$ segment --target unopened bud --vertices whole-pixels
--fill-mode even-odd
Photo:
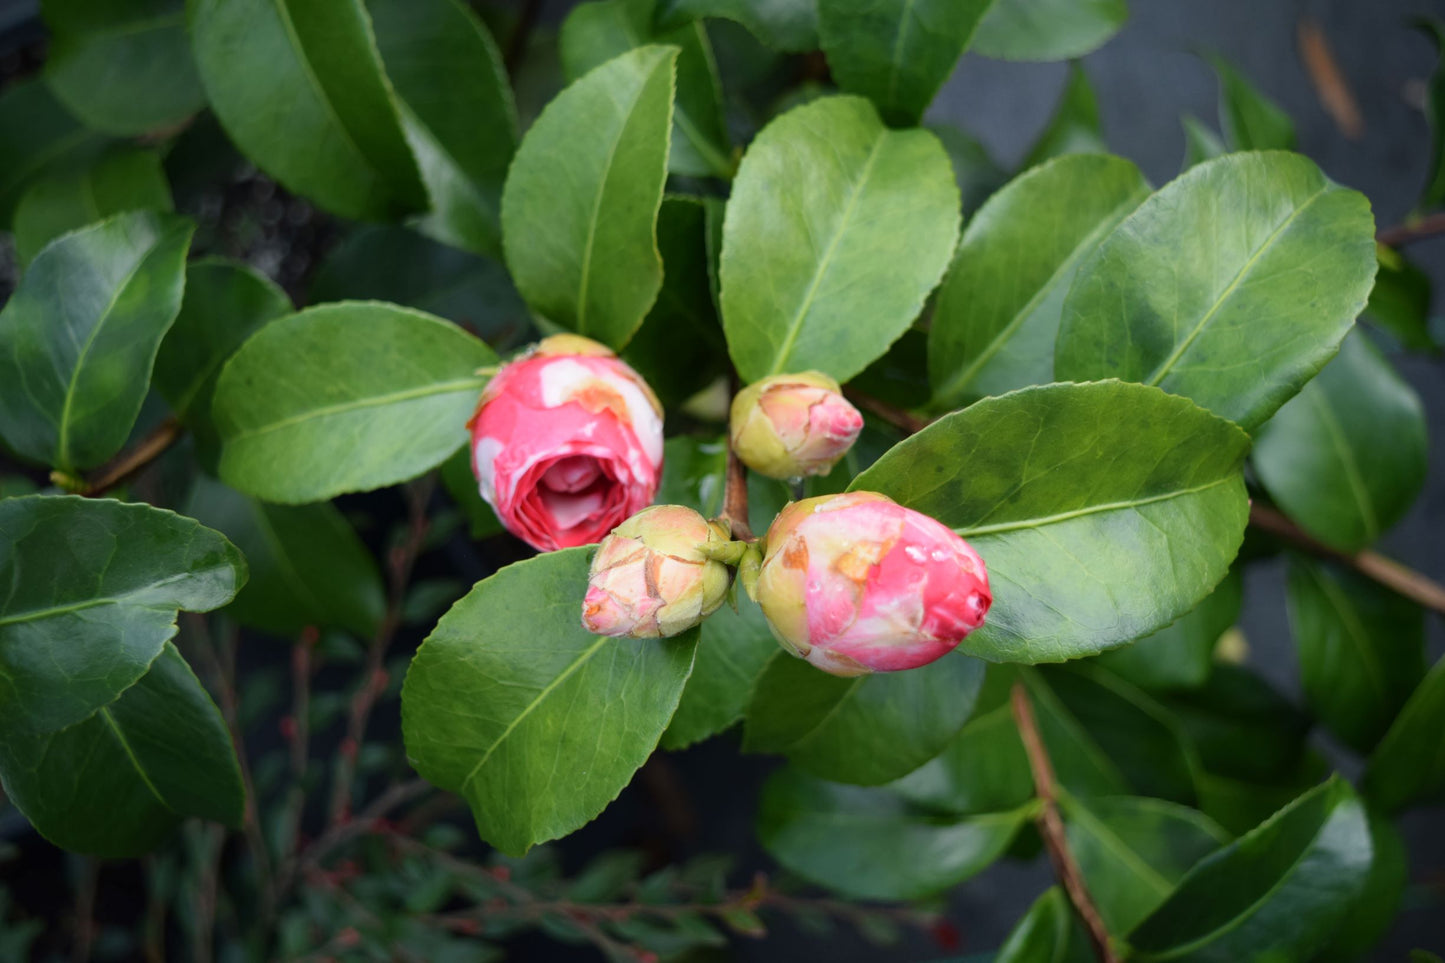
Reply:
[[[788,479],[827,474],[852,445],[864,425],[861,413],[841,395],[838,382],[818,371],[768,377],[741,390],[733,400],[730,417],[730,441],[739,458],[753,471],[773,478]]]
[[[603,539],[592,562],[588,589],[583,606],[582,623],[587,630],[598,635],[649,638],[674,636],[694,626],[720,606],[727,593],[730,576],[728,566],[700,551],[699,545],[721,545],[729,540],[726,529],[684,506],[666,505],[650,507],[632,516]]]
[[[755,596],[775,636],[785,648],[826,672],[847,676],[920,667],[942,657],[982,623],[992,601],[984,562],[962,538],[935,520],[876,493],[854,492],[806,499],[789,505],[774,521],[766,536],[766,548]]]

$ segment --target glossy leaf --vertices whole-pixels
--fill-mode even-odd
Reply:
[[[339,626],[363,637],[371,637],[380,622],[386,603],[384,587],[375,561],[341,512],[329,503],[294,506],[271,505],[251,499],[203,476],[196,479],[186,506],[187,514],[223,533],[246,555],[251,578],[226,611],[239,622],[278,634],[296,634],[307,626]]]
[[[1081,64],[1077,62],[1071,62],[1063,91],[1046,127],[1030,149],[1021,166],[1024,171],[1055,157],[1076,153],[1107,153],[1096,95]]]
[[[187,264],[185,294],[178,314],[157,355],[153,377],[154,386],[178,415],[193,425],[208,425],[212,397],[222,365],[251,334],[269,321],[292,312],[291,300],[275,283],[245,264],[221,259],[204,259]]]
[[[204,613],[227,603],[247,579],[244,557],[222,536],[191,519],[145,505],[73,496],[29,496],[0,500],[0,583],[8,586],[0,612],[0,727],[21,742],[23,734],[46,732],[76,724],[113,700],[143,676],[176,630],[177,609]]]
[[[765,44],[782,51],[799,52],[817,49],[819,45],[817,0],[658,0],[655,18],[659,29],[671,29],[704,17],[726,18],[740,23]]]
[[[326,256],[312,281],[309,294],[311,303],[345,300],[381,300],[403,305],[451,320],[476,334],[500,352],[529,340],[535,333],[529,313],[501,264],[437,242],[410,229],[389,225],[366,225],[352,232]]]
[[[222,370],[211,408],[224,445],[220,462],[221,479],[241,491],[269,501],[292,503],[321,500],[344,492],[368,490],[404,481],[438,465],[467,440],[465,423],[475,408],[485,379],[475,373],[479,367],[495,364],[498,358],[485,344],[446,321],[415,311],[377,302],[345,302],[315,307],[266,325],[240,348]]]
[[[9,229],[16,205],[24,191],[41,172],[53,171],[69,162],[80,162],[98,152],[105,144],[107,139],[83,127],[61,106],[47,86],[38,78],[8,85],[0,97],[0,228]]]
[[[145,398],[157,349],[180,308],[184,278],[184,261],[194,227],[188,219],[170,215],[138,212],[123,214],[58,239],[38,255],[0,315],[0,431],[16,452],[67,471],[98,465],[123,447]]]
[[[987,563],[994,601],[986,623],[962,642],[962,651],[995,661],[1058,661],[1094,654],[1161,628],[1197,605],[1225,575],[1242,539],[1248,505],[1239,466],[1249,443],[1243,432],[1183,399],[1141,386],[1107,383],[1037,387],[986,400],[942,419],[893,448],[853,482],[851,489],[882,492],[904,505],[939,519],[969,540]]]
[[[993,963],[1089,963],[1096,959],[1083,928],[1064,891],[1056,886],[1046,891],[1034,903],[1012,931],[994,958]]]
[[[1411,695],[1370,758],[1363,782],[1363,789],[1371,801],[1387,812],[1393,812],[1414,804],[1435,799],[1445,793],[1445,742],[1439,735],[1445,727],[1445,660],[1437,662]]]
[[[1421,207],[1430,208],[1445,205],[1445,21],[1433,18],[1421,18],[1415,24],[1434,44],[1439,60],[1427,88],[1426,107],[1431,129],[1431,159],[1427,172],[1427,182],[1420,201]]]
[[[1220,124],[1230,148],[1237,151],[1292,150],[1296,140],[1293,122],[1285,111],[1251,84],[1242,74],[1223,58],[1211,55],[1207,58],[1217,74],[1220,84]]]
[[[1389,819],[1371,811],[1368,815],[1372,855],[1369,873],[1361,896],[1344,914],[1323,951],[1314,958],[1320,963],[1345,963],[1362,959],[1390,930],[1400,909],[1408,880],[1409,868],[1405,840]]]
[[[789,871],[855,899],[902,900],[931,896],[979,873],[1002,856],[1023,824],[1031,817],[1031,807],[944,821],[911,812],[897,796],[885,789],[864,789],[824,782],[789,768],[774,774],[763,789],[757,832],[765,849]]]
[[[899,125],[916,124],[950,74],[993,0],[818,0],[819,36],[833,76],[842,90],[869,97],[888,121]]]
[[[1199,687],[1206,682],[1212,669],[1215,646],[1222,635],[1237,623],[1242,605],[1243,580],[1238,569],[1233,569],[1212,594],[1174,623],[1125,647],[1104,653],[1098,657],[1099,663],[1113,673],[1133,684],[1149,690],[1168,690]]]
[[[1169,898],[1126,937],[1139,960],[1235,961],[1250,958],[1305,959],[1326,943],[1341,913],[1350,906],[1363,889],[1372,859],[1369,832],[1363,807],[1347,783],[1335,777],[1301,797],[1237,841],[1201,861],[1181,881]]]
[[[564,21],[559,34],[559,52],[567,78],[575,80],[613,57],[651,42],[678,46],[676,96],[668,168],[672,173],[690,176],[731,177],[733,165],[721,98],[721,88],[710,42],[701,22],[694,22],[660,33],[653,29],[652,0],[599,0],[577,5]]]
[[[1301,557],[1291,557],[1286,592],[1290,621],[1298,650],[1302,687],[1313,712],[1347,744],[1365,752],[1379,740],[1425,673],[1423,610],[1416,604],[1356,574]]]
[[[478,585],[445,615],[414,657],[402,693],[403,731],[408,759],[424,778],[466,798],[483,838],[508,854],[519,855],[537,843],[567,834],[593,818],[622,790],[659,741],[692,669],[697,641],[695,630],[673,639],[642,641],[591,636],[580,626],[579,615],[591,548],[552,552],[508,567]]]
[[[137,135],[180,123],[205,106],[205,98],[187,41],[184,0],[42,0],[41,12],[51,33],[51,44],[45,67],[46,82],[71,112],[91,128],[117,135]]]
[[[871,103],[855,96],[823,98],[782,115],[760,132],[743,158],[726,211],[720,269],[722,315],[731,355],[744,381],[779,373],[820,369],[842,382],[863,370],[910,326],[945,270],[957,237],[959,200],[948,158],[937,139],[925,130],[891,130],[883,125]]]
[[[1358,329],[1345,339],[1337,356],[1259,430],[1252,459],[1260,481],[1280,508],[1314,537],[1344,552],[1354,552],[1373,543],[1405,515],[1425,484],[1428,444],[1424,408],[1418,395]]]
[[[9,799],[51,843],[70,851],[108,857],[138,856],[155,847],[183,816],[203,817],[239,829],[244,818],[245,792],[230,734],[215,704],[173,645],[167,642],[144,676],[111,703],[75,725],[39,736],[0,728],[0,776]]]
[[[929,335],[929,371],[938,408],[957,407],[967,401],[1053,380],[1053,353],[1063,302],[1078,266],[1148,194],[1148,185],[1132,162],[1107,155],[1081,154],[1061,157],[1026,172],[992,196],[967,224],[951,269],[940,290]]]
[[[1259,426],[1330,359],[1365,303],[1375,269],[1373,221],[1366,198],[1331,183],[1307,158],[1285,153],[1232,154],[1191,168],[1142,204],[1081,264],[1064,306],[1054,374],[1063,381],[1113,377],[1154,385],[1189,398],[1248,429]]]
[[[995,0],[979,27],[974,42],[974,48],[979,54],[1008,60],[1049,61],[1080,57],[1102,45],[1122,27],[1129,15],[1125,0]]]
[[[1144,797],[1109,797],[1085,800],[1066,794],[1061,801],[1068,843],[1107,929],[1112,933],[1127,933],[1165,900],[1186,872],[1205,856],[1229,841],[1228,833],[1198,811],[1162,800]]]
[[[617,56],[572,84],[549,104],[523,138],[504,188],[502,219],[507,264],[519,291],[535,311],[553,322],[620,349],[631,338],[656,298],[662,281],[662,265],[656,242],[656,223],[666,172],[677,48],[647,45]]]
[[[662,739],[662,747],[670,750],[684,748],[724,730],[743,718],[755,684],[770,662],[780,650],[759,607],[740,592],[736,611],[726,604],[702,623],[696,666],[683,693],[676,712]]]
[[[48,175],[34,182],[22,196],[16,209],[13,227],[17,254],[22,264],[28,264],[45,245],[60,235],[119,213],[132,210],[172,211],[174,203],[158,156],[154,151],[123,149],[102,154],[93,163]]]
[[[362,0],[319,5],[290,0],[187,0],[189,29],[196,61],[210,103],[231,139],[248,157],[287,188],[346,218],[385,219],[421,210],[426,206],[426,191],[403,130]]]
[[[901,777],[938,754],[969,718],[984,676],[982,662],[953,653],[919,669],[842,678],[824,673],[780,650],[756,681],[746,715],[743,751],[785,754],[796,767],[818,777],[860,785],[879,785]]]
[[[483,23],[461,0],[365,0],[387,77],[396,95],[403,129],[431,201],[432,213],[420,221],[420,228],[437,239],[483,255],[501,255],[500,201],[503,183],[518,140],[516,109],[500,53]]]

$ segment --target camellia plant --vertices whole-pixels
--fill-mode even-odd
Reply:
[[[40,935],[24,895],[0,903],[0,957],[38,947],[83,958],[491,960],[532,930],[620,961],[680,959],[790,917],[810,926],[843,921],[886,943],[913,927],[958,944],[940,896],[1001,860],[1046,858],[1056,876],[988,960],[1331,961],[1362,958],[1392,925],[1410,868],[1395,817],[1445,794],[1445,667],[1427,668],[1424,611],[1445,612],[1445,589],[1372,550],[1425,484],[1424,408],[1386,352],[1433,351],[1428,284],[1400,249],[1443,229],[1442,72],[1431,87],[1437,151],[1417,218],[1379,233],[1368,200],[1295,152],[1290,118],[1221,60],[1222,136],[1190,118],[1186,169],[1162,185],[1104,147],[1089,81],[1076,65],[1055,117],[1018,172],[1006,175],[962,132],[921,121],[964,50],[1025,62],[1075,59],[1105,43],[1128,17],[1124,0],[600,0],[574,4],[554,32],[536,9],[445,0],[43,0],[50,45],[42,72],[0,92],[0,210],[20,271],[0,324],[0,775],[6,799],[47,842],[76,855],[73,936]],[[554,844],[595,820],[644,769],[711,738],[777,759],[759,798],[737,792],[773,865],[741,881],[712,856],[675,865],[634,847],[563,863]],[[1236,629],[1247,567],[1282,555],[1303,705],[1263,681]],[[134,925],[95,917],[100,876],[145,881]],[[264,242],[309,224],[320,260],[275,257]]]

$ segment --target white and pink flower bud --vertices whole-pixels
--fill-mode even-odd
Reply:
[[[827,474],[855,442],[863,426],[862,414],[842,396],[837,381],[818,371],[768,377],[741,390],[733,400],[730,415],[730,433],[733,449],[750,469],[773,478],[790,479]]]
[[[876,493],[854,492],[806,499],[788,505],[772,524],[766,536],[766,551],[755,595],[776,638],[785,648],[823,670],[840,676],[909,669],[925,665],[952,651],[967,634],[981,625],[992,601],[984,562],[962,538],[939,522]]]
[[[507,529],[537,549],[546,551],[597,542],[611,529],[653,501],[659,482],[663,453],[662,410],[655,396],[643,379],[604,345],[573,334],[548,337],[525,355],[504,366],[486,386],[469,426],[472,434],[472,462],[482,497],[491,505]]]
[[[625,521],[602,540],[591,565],[588,590],[583,603],[582,624],[588,631],[599,635],[644,638],[671,637],[697,625],[723,603],[731,577],[727,566],[704,555],[698,546],[729,541],[727,529],[685,506],[665,505],[647,508]]]

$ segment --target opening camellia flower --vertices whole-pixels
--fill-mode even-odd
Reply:
[[[816,371],[769,377],[746,387],[735,396],[730,411],[730,440],[740,459],[750,468],[764,475],[785,480],[827,474],[852,446],[864,425],[862,414],[842,396],[837,381]]]
[[[852,492],[806,499],[790,504],[775,520],[766,535],[766,548],[755,596],[776,638],[785,648],[826,672],[842,676],[917,668],[951,652],[967,634],[981,625],[992,601],[984,562],[965,541],[942,523],[873,492]]]
[[[662,412],[657,399],[643,379],[604,345],[573,334],[547,337],[525,355],[505,365],[487,385],[469,425],[472,435],[472,462],[482,497],[491,505],[507,529],[537,549],[547,551],[597,542],[618,524],[651,503],[658,487],[663,455]]]

